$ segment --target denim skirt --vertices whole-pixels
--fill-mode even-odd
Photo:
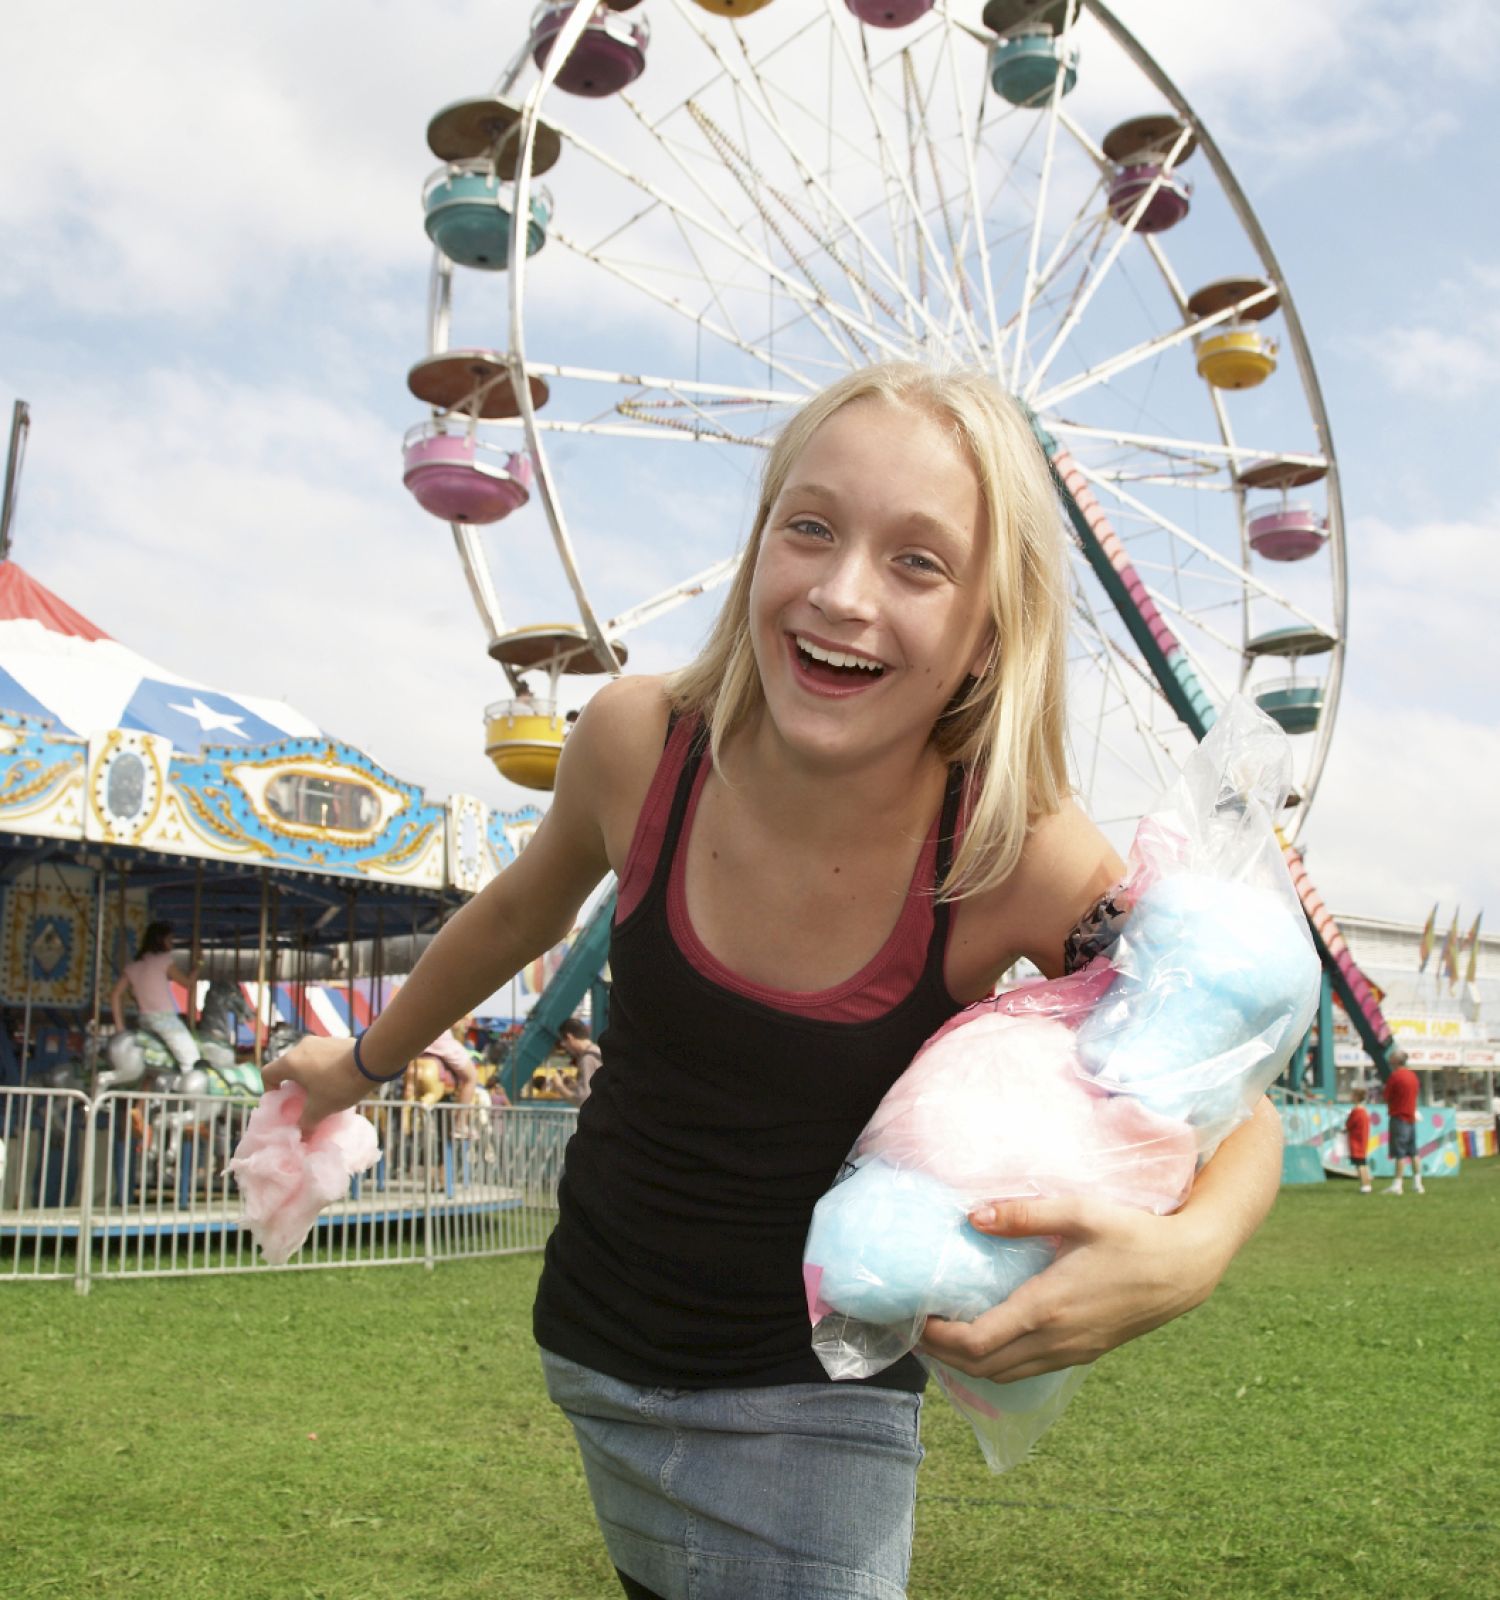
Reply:
[[[575,1429],[598,1522],[615,1567],[667,1600],[903,1600],[913,1533],[921,1396],[864,1385],[834,1383],[709,1390],[635,1386],[603,1375],[544,1350],[540,1353],[549,1393]]]

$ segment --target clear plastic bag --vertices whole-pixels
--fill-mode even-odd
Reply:
[[[1235,697],[1174,785],[1138,827],[1120,900],[1130,909],[1110,950],[1067,978],[1030,982],[968,1008],[935,1033],[881,1102],[835,1185],[816,1206],[803,1259],[814,1350],[834,1379],[872,1376],[914,1348],[928,1316],[971,1321],[1050,1263],[1054,1241],[992,1238],[970,1227],[966,1216],[981,1201],[1084,1194],[1164,1214],[1184,1202],[1196,1171],[1284,1069],[1317,1009],[1319,963],[1273,827],[1291,775],[1287,737],[1246,699]],[[1020,1460],[1061,1413],[1087,1373],[1085,1367],[1002,1384],[965,1376],[922,1354],[942,1390],[971,1423],[990,1467],[1000,1472]]]

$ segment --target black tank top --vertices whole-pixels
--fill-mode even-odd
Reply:
[[[566,1152],[558,1212],[534,1306],[534,1334],[543,1348],[618,1379],[645,1386],[726,1387],[829,1381],[813,1352],[801,1264],[811,1213],[882,1097],[927,1037],[961,1008],[947,993],[943,970],[950,906],[938,902],[922,975],[904,999],[868,1022],[837,1022],[794,1016],[721,987],[689,963],[670,932],[666,888],[692,786],[707,741],[696,737],[677,781],[662,846],[645,896],[612,931],[610,1022],[600,1042],[603,1061]],[[954,768],[942,808],[936,879],[940,884],[950,864],[962,782]],[[909,1355],[867,1382],[919,1392],[926,1374]]]

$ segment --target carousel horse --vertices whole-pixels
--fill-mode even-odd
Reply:
[[[252,1013],[236,983],[216,979],[208,985],[197,1032],[193,1035],[200,1057],[193,1067],[182,1071],[173,1055],[150,1029],[136,1028],[112,1035],[104,1045],[109,1067],[99,1074],[98,1089],[143,1087],[149,1075],[164,1092],[200,1095],[260,1094],[263,1088],[258,1070],[250,1063],[238,1063],[234,1041],[236,1018],[252,1019]]]
[[[413,1104],[425,1108],[445,1102],[457,1094],[458,1083],[452,1072],[435,1057],[423,1054],[409,1062],[401,1082],[401,1134],[410,1133]],[[473,1100],[467,1108],[467,1119],[455,1118],[455,1136],[476,1138],[487,1149],[493,1149],[497,1121],[495,1101],[489,1089],[477,1081]]]

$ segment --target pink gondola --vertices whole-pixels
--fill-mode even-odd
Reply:
[[[449,432],[440,421],[431,421],[410,429],[403,444],[404,483],[424,509],[448,522],[482,525],[500,520],[527,503],[533,471],[528,457],[520,453],[505,454],[465,432]]]
[[[644,72],[650,30],[645,18],[627,18],[609,6],[600,4],[555,78],[556,87],[564,92],[591,98],[601,98],[620,92]],[[573,13],[571,0],[542,4],[532,17],[531,46],[533,59],[538,68],[545,68],[553,43]]]

